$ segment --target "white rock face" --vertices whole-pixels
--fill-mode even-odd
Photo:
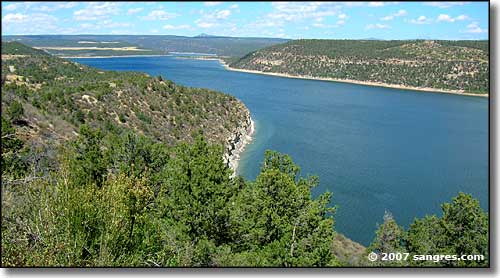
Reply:
[[[254,131],[255,127],[254,123],[252,119],[248,110],[246,110],[246,119],[226,141],[226,147],[224,155],[224,161],[233,171],[232,177],[236,177],[240,155],[244,150],[246,146],[252,139],[252,135]]]

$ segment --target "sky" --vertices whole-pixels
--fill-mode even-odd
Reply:
[[[196,36],[202,33],[222,36],[300,38],[336,39],[446,39],[450,40],[467,39],[488,39],[488,2],[134,2],[2,2],[2,35],[76,34],[111,34]]]

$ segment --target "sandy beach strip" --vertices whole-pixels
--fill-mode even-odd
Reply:
[[[347,79],[323,78],[319,77],[305,76],[298,76],[287,74],[281,73],[265,72],[254,70],[249,70],[243,69],[233,68],[228,65],[221,59],[219,59],[220,63],[228,70],[248,73],[268,75],[289,78],[315,80],[347,83],[363,85],[381,87],[400,89],[407,90],[419,91],[433,93],[443,93],[459,95],[480,97],[484,97],[488,98],[490,94],[479,94],[465,93],[461,91],[457,90],[451,90],[441,89],[422,87],[414,87],[383,83],[378,82],[362,81]]]

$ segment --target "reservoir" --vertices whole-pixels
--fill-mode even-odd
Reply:
[[[440,204],[448,202],[461,191],[479,199],[482,207],[488,210],[488,98],[423,92],[326,81],[295,79],[226,70],[217,60],[204,60],[182,59],[171,56],[156,57],[136,57],[71,59],[77,62],[105,70],[138,71],[165,78],[186,86],[207,88],[233,95],[244,102],[249,109],[256,125],[253,142],[247,147],[241,158],[239,173],[252,181],[258,174],[265,150],[270,149],[289,154],[300,167],[302,176],[315,175],[319,177],[320,185],[313,189],[313,197],[330,190],[333,194],[332,205],[336,205],[335,230],[364,245],[369,245],[385,211],[391,212],[398,223],[406,227],[417,217],[433,214],[441,215]]]

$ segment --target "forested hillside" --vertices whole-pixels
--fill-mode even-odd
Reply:
[[[224,144],[226,139],[247,119],[248,111],[244,105],[234,97],[205,89],[191,88],[177,85],[160,77],[151,77],[146,74],[134,72],[123,73],[99,70],[51,56],[17,43],[2,43],[2,103],[5,108],[20,102],[24,110],[24,117],[18,116],[27,120],[26,129],[37,140],[45,140],[44,135],[51,137],[73,137],[78,131],[79,126],[85,123],[93,127],[109,130],[128,129],[171,145],[181,141],[192,141],[192,134],[201,128],[209,142]]]
[[[180,86],[159,77],[150,77],[142,73],[102,71],[51,56],[17,43],[2,43],[2,151],[1,158],[2,180],[2,219],[1,228],[2,266],[272,266],[335,266],[394,265],[394,262],[368,262],[366,252],[386,252],[397,250],[418,254],[445,252],[449,254],[483,254],[485,260],[454,262],[400,262],[412,266],[488,266],[488,216],[470,195],[461,194],[449,204],[443,204],[443,217],[431,216],[417,220],[406,230],[397,225],[393,218],[386,216],[376,233],[373,244],[367,249],[335,232],[335,208],[331,204],[331,192],[313,198],[310,190],[319,184],[317,177],[301,177],[299,168],[288,155],[267,151],[256,181],[247,181],[240,177],[231,178],[232,172],[223,158],[225,138],[247,120],[247,108],[233,97],[217,92]]]
[[[489,82],[489,62],[488,41],[426,41],[422,40],[402,41],[350,40],[295,40],[282,44],[276,45],[250,53],[237,61],[230,62],[230,67],[239,69],[254,70],[265,72],[281,73],[299,76],[340,79],[381,83],[406,87],[430,88],[457,91],[476,94],[488,94]]]

